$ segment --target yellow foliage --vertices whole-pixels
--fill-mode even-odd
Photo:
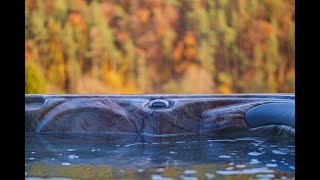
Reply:
[[[219,93],[226,94],[231,94],[232,92],[231,88],[228,86],[224,84],[222,85],[220,85],[218,89],[219,91]]]
[[[62,63],[58,63],[60,64],[57,64],[50,66],[47,73],[48,73],[48,80],[52,83],[56,85],[64,87],[62,86],[64,86],[65,76],[65,65]]]
[[[220,83],[230,85],[232,84],[232,77],[228,74],[224,72],[222,72],[218,74],[218,79]]]
[[[121,90],[121,93],[124,94],[132,94],[139,93],[136,87],[134,80],[134,78],[130,77],[128,79],[124,79],[123,86]]]
[[[64,58],[62,52],[61,54],[61,49],[60,44],[56,43],[51,43],[49,46],[49,50],[52,54],[53,58],[53,61],[56,63],[62,63],[60,64],[64,63]]]
[[[25,93],[28,94],[33,94],[46,93],[47,91],[46,86],[46,82],[42,72],[40,69],[39,65],[34,62],[30,60],[30,61],[27,62],[25,68]]]
[[[116,90],[117,91],[121,90],[122,88],[122,84],[123,84],[121,75],[119,74],[115,71],[107,71],[109,72],[104,72],[103,78],[104,76],[104,82],[111,88]]]

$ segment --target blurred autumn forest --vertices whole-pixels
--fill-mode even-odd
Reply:
[[[269,93],[278,92],[291,93],[295,91],[295,11],[294,0],[26,0],[25,17],[25,87],[26,93],[48,93],[53,94],[70,93],[89,94],[93,93],[104,94],[183,93]]]

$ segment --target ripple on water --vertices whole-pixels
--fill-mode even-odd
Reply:
[[[266,163],[266,167],[277,167],[278,165],[279,164],[268,163],[267,165]]]
[[[206,140],[209,142],[236,142],[236,140],[234,139],[217,139],[213,140]]]
[[[253,179],[272,179],[275,177],[281,178],[281,172],[288,172],[288,180],[294,175],[294,163],[293,158],[290,154],[294,153],[293,149],[289,147],[287,142],[267,140],[263,141],[258,138],[248,138],[226,139],[230,137],[222,139],[209,140],[205,138],[198,141],[194,141],[194,137],[190,141],[186,139],[178,139],[180,141],[175,141],[176,139],[170,139],[170,145],[164,145],[167,140],[159,143],[158,140],[153,143],[149,142],[147,146],[140,146],[140,141],[121,141],[121,144],[112,139],[112,142],[99,139],[92,139],[88,144],[82,139],[78,141],[64,141],[60,139],[51,142],[54,152],[50,154],[45,152],[50,148],[44,149],[39,149],[38,143],[26,148],[26,173],[32,177],[33,175],[30,169],[39,162],[43,163],[50,171],[51,165],[66,169],[76,167],[80,164],[88,164],[114,166],[120,172],[119,176],[127,176],[128,168],[134,167],[134,172],[137,177],[147,177],[148,179],[163,180],[170,180],[175,178],[182,179],[196,179],[200,177],[207,179],[211,179],[218,178],[225,175],[252,174]],[[273,144],[278,144],[278,147],[269,147]],[[168,175],[165,167],[169,168]],[[218,165],[211,168],[211,164]],[[201,163],[201,168],[196,167]],[[201,170],[203,164],[205,169]],[[172,167],[175,171],[170,171]],[[52,174],[53,178],[56,175]]]
[[[257,147],[258,146],[262,145],[260,144],[262,143],[250,143]]]
[[[239,164],[234,167],[241,168],[245,168],[247,166],[243,164]]]
[[[43,179],[45,178],[31,177],[26,177],[25,180],[74,180],[70,178],[57,177],[47,178]]]
[[[215,178],[215,175],[210,173],[205,173],[205,175],[207,179],[211,179]]]
[[[68,158],[71,159],[79,158],[79,156],[73,155],[68,155]]]
[[[237,138],[234,140],[245,141],[249,141],[256,140],[256,138],[252,137],[246,137],[242,138]]]
[[[151,175],[151,179],[154,180],[173,180],[173,178],[163,177],[160,175]]]
[[[197,177],[193,177],[181,175],[180,178],[183,180],[198,180],[198,178]]]
[[[76,151],[76,149],[68,149],[66,150],[71,152],[73,151]]]
[[[256,159],[250,159],[252,160],[248,163],[253,164],[259,164],[261,162]]]
[[[279,155],[286,155],[287,153],[277,150],[272,150],[273,153]]]
[[[228,167],[224,170],[230,171],[236,168],[232,167]]]
[[[262,139],[264,140],[260,139],[261,140],[255,139],[254,141],[259,143],[263,143],[268,139]]]
[[[231,158],[231,156],[225,155],[220,155],[219,158]]]
[[[184,174],[189,175],[196,174],[197,172],[197,170],[186,170],[185,169]]]
[[[254,152],[249,152],[248,155],[253,156],[259,156],[265,153],[266,152],[260,152],[252,151]]]
[[[256,177],[259,178],[275,178],[275,175],[273,174],[257,174]]]
[[[225,175],[229,175],[246,174],[250,174],[267,173],[274,173],[274,170],[272,170],[267,168],[261,167],[263,168],[256,168],[246,169],[231,171],[227,171],[221,170],[215,172],[218,174]]]
[[[164,172],[164,168],[159,168],[155,171],[158,173],[160,173]]]

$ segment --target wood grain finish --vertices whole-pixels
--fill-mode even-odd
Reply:
[[[251,108],[261,104],[273,102],[294,102],[295,95],[248,94],[232,95],[25,95],[25,132],[46,133],[50,132],[59,133],[92,133],[115,132],[128,132],[158,135],[177,134],[191,133],[198,134],[227,134],[261,132],[271,132],[275,125],[268,128],[260,128],[253,130],[248,127],[245,121],[245,113]],[[169,102],[168,108],[149,108],[148,103],[156,99],[162,99]]]

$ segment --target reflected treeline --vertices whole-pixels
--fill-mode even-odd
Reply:
[[[270,176],[270,173],[262,173],[257,171],[257,173],[242,174],[230,175],[219,175],[215,171],[224,169],[230,165],[227,164],[213,165],[197,165],[184,168],[179,168],[171,167],[167,168],[163,167],[156,168],[140,169],[135,169],[128,167],[121,168],[119,167],[114,167],[106,165],[101,165],[79,164],[67,166],[62,166],[58,164],[52,164],[50,165],[42,163],[36,163],[30,164],[26,167],[27,177],[60,177],[76,179],[142,179],[149,180],[153,176],[160,176],[164,178],[183,179],[182,176],[189,177],[195,177],[199,179],[209,179],[213,178],[224,179],[236,180],[245,179],[256,178],[263,175]],[[280,179],[282,177],[291,178],[295,177],[294,173],[290,173],[278,171],[274,171],[276,172],[272,173],[274,178]],[[186,172],[191,170],[195,173],[189,175]]]

